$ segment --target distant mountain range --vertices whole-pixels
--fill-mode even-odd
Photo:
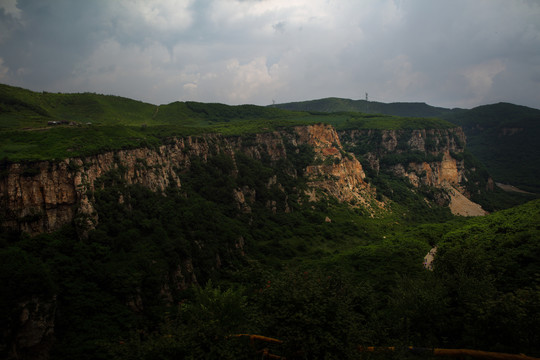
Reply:
[[[456,108],[452,109],[431,106],[425,103],[386,103],[336,98],[326,98],[315,100],[271,105],[283,109],[300,111],[323,112],[335,112],[352,111],[401,116],[424,117],[438,117],[458,125],[462,127],[467,137],[469,151],[483,162],[496,181],[509,184],[515,185],[522,189],[536,193],[540,193],[540,110],[508,103],[502,103],[480,106],[469,110]]]
[[[463,111],[463,109],[450,109],[431,106],[425,103],[415,102],[406,102],[386,103],[361,100],[355,100],[331,97],[321,99],[306,101],[276,104],[273,106],[283,109],[301,111],[310,111],[333,112],[350,111],[368,113],[377,113],[389,115],[423,117],[440,117],[446,114],[456,112]]]

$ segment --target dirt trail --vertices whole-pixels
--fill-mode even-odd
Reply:
[[[435,246],[428,252],[424,258],[424,263],[423,261],[424,268],[429,270],[433,270],[433,262],[435,255],[437,251],[437,246]]]

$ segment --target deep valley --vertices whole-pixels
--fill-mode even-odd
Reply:
[[[373,113],[366,113],[340,98],[303,105],[243,106],[182,102],[157,106],[119,97],[94,94],[49,94],[0,85],[0,310],[0,357],[8,359],[259,359],[262,351],[288,359],[340,359],[433,358],[435,354],[410,354],[407,347],[483,350],[540,357],[540,182],[537,175],[540,149],[532,139],[540,128],[540,110],[499,103],[471,110],[432,108],[424,104],[370,104]],[[369,346],[398,348],[395,352],[367,353],[358,350]],[[254,334],[280,341],[258,342],[240,334]],[[437,247],[432,263],[426,266],[424,256]]]

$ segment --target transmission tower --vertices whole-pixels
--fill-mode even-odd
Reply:
[[[365,94],[366,108],[365,112],[367,113],[369,109],[368,95],[367,91]]]

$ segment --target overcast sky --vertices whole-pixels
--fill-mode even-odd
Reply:
[[[436,106],[466,108],[503,101],[540,108],[540,0],[157,0],[0,0],[0,82],[39,91],[62,92],[91,92],[118,95],[157,104],[188,100],[234,104],[246,103],[264,105],[334,96],[363,100],[367,91],[370,100],[385,102],[417,101]]]

